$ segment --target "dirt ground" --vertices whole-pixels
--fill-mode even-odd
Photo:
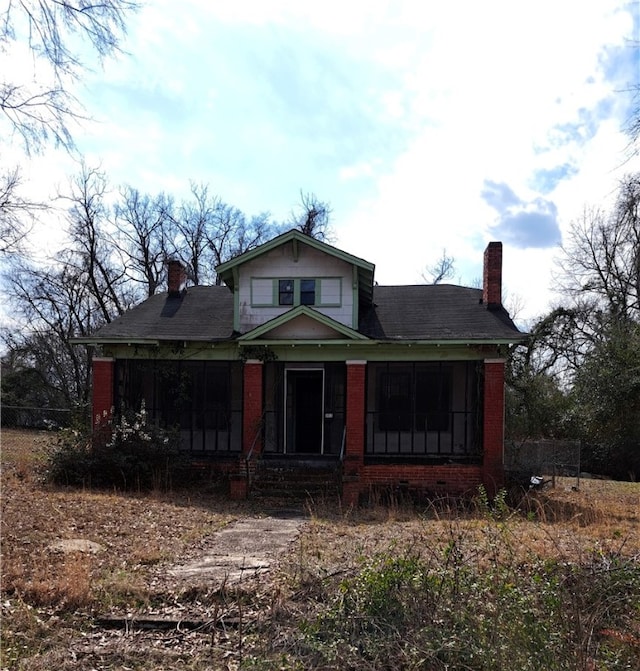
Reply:
[[[127,494],[51,487],[42,483],[41,469],[52,434],[2,431],[1,551],[2,557],[2,669],[72,669],[104,671],[114,669],[240,669],[250,650],[250,628],[270,617],[294,618],[308,607],[307,601],[318,586],[355,570],[365,558],[390,548],[415,548],[424,553],[438,553],[455,537],[486,534],[481,515],[453,516],[440,508],[391,500],[359,509],[342,509],[336,500],[310,501],[301,505],[230,501],[215,488],[192,491]],[[640,484],[593,480],[559,481],[555,489],[531,500],[528,509],[509,521],[509,547],[526,557],[536,556],[575,559],[597,550],[640,556]],[[481,550],[473,560],[482,561]]]

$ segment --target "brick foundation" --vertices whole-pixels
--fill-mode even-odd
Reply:
[[[406,487],[410,489],[432,494],[441,494],[461,495],[475,490],[483,481],[483,471],[482,466],[449,464],[445,465],[372,465],[363,467],[361,486],[362,493],[372,487],[379,486]]]

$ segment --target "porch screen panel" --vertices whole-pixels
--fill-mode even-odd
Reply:
[[[178,362],[130,360],[117,362],[118,376],[118,402],[121,411],[138,409],[143,401],[151,421],[160,426],[179,430],[182,447],[188,451],[226,452],[240,450],[241,430],[241,371],[239,362],[220,362],[198,361]]]
[[[412,419],[412,376],[410,368],[401,368],[393,367],[379,372],[378,398],[379,417],[378,418],[380,431],[407,431],[411,429]]]
[[[325,373],[325,407],[324,430],[324,454],[338,455],[342,447],[345,425],[346,397],[345,393],[346,385],[346,365],[342,363],[326,363],[324,367]]]
[[[450,429],[451,415],[451,367],[445,367],[441,366],[417,367],[415,373],[415,430],[420,431],[446,431]]]
[[[371,362],[368,367],[367,397],[366,454],[384,456],[444,458],[462,458],[478,452],[478,404],[476,362],[447,362],[383,363]]]
[[[280,362],[266,362],[263,367],[264,391],[264,430],[263,437],[264,445],[263,450],[268,453],[282,452],[284,444],[283,423],[283,398],[282,389],[284,377],[284,364]]]

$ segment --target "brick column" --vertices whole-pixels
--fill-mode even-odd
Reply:
[[[505,363],[503,359],[487,359],[484,363],[484,411],[483,434],[483,481],[488,493],[493,496],[498,489],[504,485],[504,464],[503,460],[504,438],[504,417],[505,395],[504,387],[505,375]]]
[[[364,461],[365,432],[366,392],[366,361],[346,361],[347,369],[346,392],[347,396],[346,411],[346,435],[343,474],[343,491],[342,498],[344,505],[357,505],[360,491],[360,476]]]
[[[347,361],[347,381],[346,388],[347,396],[346,419],[346,433],[345,456],[351,459],[357,459],[359,463],[363,463],[365,435],[365,406],[366,392],[365,385],[366,361]]]
[[[92,361],[92,427],[94,430],[100,425],[105,423],[111,416],[114,405],[114,368],[115,360],[112,358],[95,357]]]
[[[262,449],[262,440],[260,436],[263,407],[263,362],[256,360],[249,360],[245,362],[243,372],[244,376],[243,393],[243,454],[247,455],[253,445],[253,456],[259,454]]]

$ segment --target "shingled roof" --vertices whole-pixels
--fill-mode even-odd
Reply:
[[[378,340],[431,340],[440,341],[517,340],[523,337],[502,306],[492,309],[483,304],[483,290],[451,285],[374,286],[372,307],[361,314],[359,328],[360,332],[370,338]]]
[[[136,342],[151,341],[221,341],[233,338],[233,295],[226,286],[198,286],[190,288],[180,295],[156,294],[130,310],[114,321],[101,327],[92,338],[106,343],[124,341]]]
[[[497,340],[514,342],[523,337],[511,320],[504,308],[490,309],[482,303],[482,290],[450,285],[412,285],[408,286],[374,286],[372,305],[363,309],[360,318],[359,332],[371,339],[393,341],[492,341]],[[90,341],[98,342],[199,341],[210,342],[230,340],[238,336],[233,331],[233,293],[225,286],[196,286],[177,296],[158,294],[148,299],[119,318],[99,329]]]

